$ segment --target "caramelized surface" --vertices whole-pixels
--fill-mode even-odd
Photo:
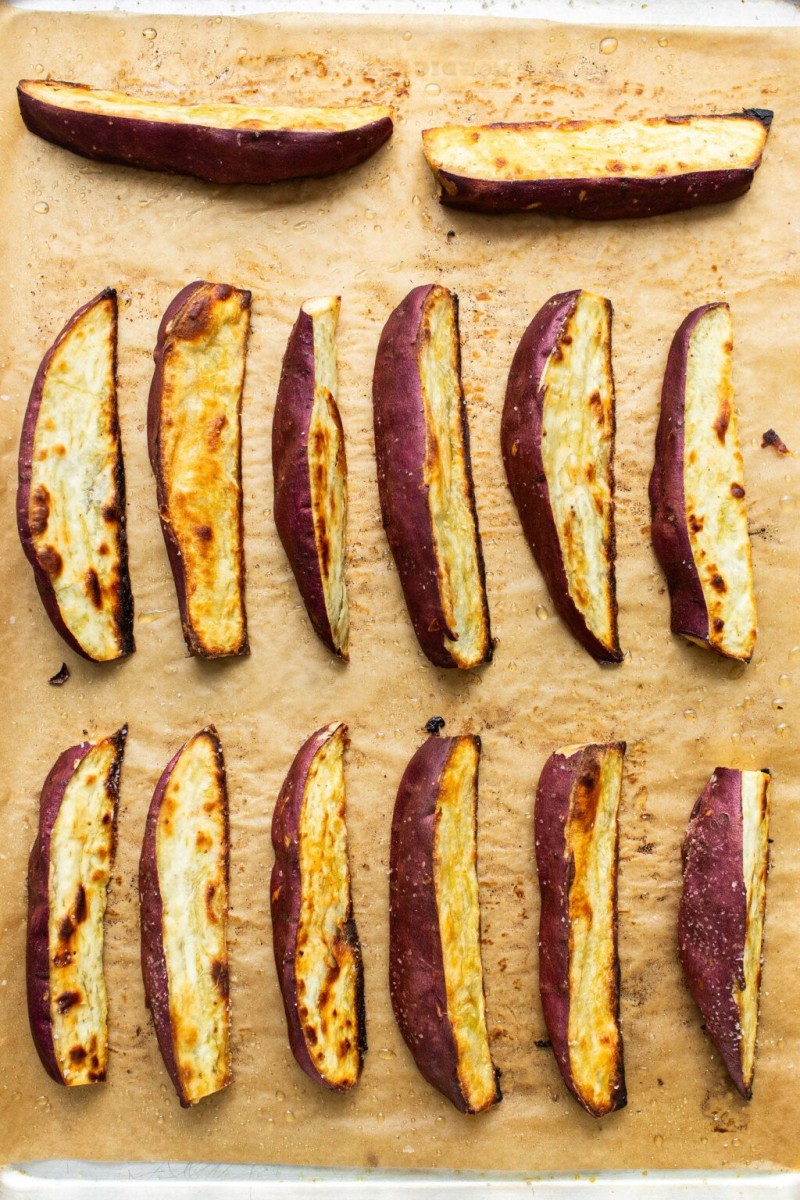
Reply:
[[[734,983],[734,996],[739,1011],[741,1030],[741,1063],[744,1083],[749,1092],[754,1072],[766,896],[768,860],[769,804],[770,778],[769,771],[741,771],[742,828],[743,832],[743,874],[746,891],[746,929],[743,961],[744,989]]]

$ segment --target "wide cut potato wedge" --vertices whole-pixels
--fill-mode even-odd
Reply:
[[[438,667],[470,668],[491,661],[493,650],[483,559],[473,487],[467,417],[461,378],[457,296],[439,284],[416,287],[391,314],[381,334],[373,378],[374,426],[378,481],[383,522],[417,638],[427,657]]]
[[[558,1066],[568,1090],[591,1115],[599,1117],[623,1108],[627,1102],[619,1011],[619,965],[617,939],[618,814],[625,742],[565,748],[551,755],[541,773],[535,803],[535,848],[541,900],[539,939],[540,991],[544,1017]]]
[[[160,324],[154,357],[155,369],[149,396],[148,433],[150,459],[156,479],[160,519],[175,582],[185,642],[192,655],[211,658],[249,654],[245,598],[245,565],[243,535],[241,463],[241,407],[250,319],[251,292],[225,285],[198,281],[184,288],[169,305]]]
[[[30,855],[28,875],[27,996],[30,1025],[34,1043],[47,1073],[58,1083],[76,1087],[105,1080],[109,1057],[107,997],[103,965],[106,898],[115,847],[120,774],[127,731],[127,726],[98,743],[84,742],[61,753],[48,776],[41,793],[38,832]]]
[[[20,439],[17,514],[19,535],[47,615],[67,644],[83,657],[98,662],[114,661],[134,651],[134,612],[128,568],[125,502],[125,479],[117,406],[117,298],[114,289],[106,289],[72,315],[39,365],[28,403]]]
[[[343,659],[348,659],[349,613],[345,574],[345,553],[347,506],[347,468],[344,435],[336,397],[338,385],[335,336],[340,306],[340,297],[325,297],[305,302],[290,335],[283,362],[272,428],[272,455],[274,486],[274,514],[276,526],[313,628],[326,646]]]
[[[614,514],[615,397],[611,353],[612,306],[608,300],[588,292],[574,291],[554,296],[541,308],[521,339],[510,369],[501,428],[501,445],[507,477],[527,540],[543,575],[555,607],[574,637],[600,662],[615,663],[623,660],[618,638],[615,572],[616,548]]]
[[[663,385],[653,471],[650,482],[653,545],[665,575],[671,599],[671,625],[673,632],[729,658],[750,662],[757,638],[757,615],[741,453],[733,398],[732,369],[733,336],[729,306],[716,302],[693,310],[680,326],[671,344]]]
[[[192,103],[96,89],[86,85],[52,80],[21,80],[17,90],[20,112],[28,130],[48,141],[89,159],[190,176],[219,184],[263,184],[306,177],[328,175],[359,164],[371,156],[393,134],[392,110],[384,106],[298,107],[207,101]]]
[[[493,1065],[488,1034],[483,980],[477,858],[477,815],[480,739],[472,734],[453,737],[431,736],[411,759],[400,783],[393,815],[390,857],[390,996],[399,1028],[423,1077],[464,1113],[480,1113],[502,1100],[498,1072]]]
[[[344,752],[348,727],[335,722],[317,731],[301,747],[286,777],[273,813],[272,836],[275,859],[271,879],[271,906],[275,962],[286,1014],[290,1047],[300,1067],[314,1080],[340,1093],[353,1087],[359,1080],[367,1047],[362,956],[352,905],[345,816]]]
[[[731,200],[748,190],[762,156],[773,113],[765,109],[749,109],[737,114],[608,120],[562,120],[480,126],[449,125],[426,130],[422,133],[424,153],[441,189],[440,200],[443,205],[486,213],[534,212],[588,219],[607,219],[651,216]]]
[[[187,1108],[231,1083],[229,976],[227,937],[229,866],[228,795],[222,746],[213,725],[196,733],[173,757],[158,782],[148,812],[139,868],[142,968],[146,1002],[150,1010],[161,1054],[182,1106]]]
[[[769,851],[770,771],[717,768],[694,806],[683,846],[683,881],[678,920],[678,941],[685,977],[702,1016],[707,1031],[739,1093],[746,1099],[751,1099],[755,1062]]]

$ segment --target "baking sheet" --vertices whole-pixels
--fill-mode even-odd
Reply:
[[[2,469],[0,640],[5,677],[0,834],[2,979],[0,1158],[168,1159],[534,1171],[614,1168],[798,1166],[798,1122],[791,1105],[800,1048],[794,908],[800,867],[796,737],[800,640],[795,614],[797,461],[759,447],[767,426],[798,447],[797,221],[792,203],[800,166],[796,85],[800,43],[790,32],[603,31],[558,26],[311,16],[255,19],[27,15],[1,10],[0,42],[5,82],[0,124],[3,173],[6,309],[0,330]],[[432,279],[451,285],[461,296],[464,375],[497,655],[491,667],[468,676],[436,671],[417,650],[380,524],[371,433],[370,373],[382,322],[410,287]],[[561,628],[521,535],[503,476],[497,437],[506,374],[519,335],[548,295],[576,285],[603,292],[615,305],[618,581],[624,665],[612,672],[597,667]],[[120,289],[120,395],[138,648],[130,662],[104,669],[77,661],[49,628],[16,537],[13,513],[18,433],[30,383],[41,355],[72,310],[109,283]],[[588,225],[523,217],[493,220],[440,210],[419,147],[419,128],[441,121],[700,111],[755,105],[775,107],[777,116],[751,195],[733,205],[641,223]],[[487,996],[493,1052],[503,1073],[504,1103],[481,1118],[462,1118],[418,1077],[394,1024],[387,995],[387,863],[392,802],[401,773],[432,713],[483,737],[479,848]],[[159,315],[182,284],[199,277],[232,282],[255,293],[244,410],[244,460],[251,659],[201,664],[186,658],[145,452],[145,405]],[[566,1096],[545,1038],[536,989],[532,801],[543,760],[559,744],[613,737],[629,741],[621,820],[620,947],[629,1108],[597,1124]],[[750,668],[715,661],[669,636],[667,596],[649,545],[647,491],[663,361],[673,332],[689,308],[718,297],[732,302],[736,341],[735,379],[751,516],[762,635]],[[147,804],[162,767],[185,737],[210,719],[218,723],[228,759],[232,814],[231,957],[236,1084],[225,1093],[184,1114],[166,1080],[144,1005],[138,964],[136,869]],[[13,81],[44,74],[171,95],[233,97],[246,93],[293,103],[386,98],[399,112],[395,139],[372,160],[347,176],[263,189],[226,188],[86,163],[25,134],[15,112]],[[30,1045],[24,1006],[25,869],[41,783],[58,751],[82,737],[107,733],[126,718],[130,723],[106,951],[113,1052],[107,1086],[70,1093],[47,1080]],[[268,924],[269,826],[275,795],[300,741],[332,718],[349,722],[348,797],[354,899],[365,959],[370,1054],[356,1095],[324,1095],[297,1068],[286,1043]],[[675,947],[680,841],[693,801],[716,764],[774,768],[773,863],[755,1101],[747,1107],[726,1083],[680,977]],[[311,633],[271,521],[270,419],[285,340],[303,298],[340,291],[340,400],[350,467],[351,665],[333,663]],[[46,683],[64,659],[73,673],[64,690]]]

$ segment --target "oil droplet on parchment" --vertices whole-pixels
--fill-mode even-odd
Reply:
[[[683,710],[683,715],[686,720],[693,721],[697,719],[697,713],[695,709],[691,708],[686,708],[688,709]]]
[[[142,36],[147,40],[154,40],[157,35],[157,31],[152,27],[147,27],[142,31]]]
[[[658,39],[658,45],[663,48],[667,47],[669,43],[667,36],[663,36]]]
[[[604,37],[599,44],[600,53],[607,55],[614,53],[618,47],[618,39],[614,37]]]
[[[430,95],[439,95],[441,91],[440,85],[434,82],[426,84],[425,91]]]
[[[549,614],[547,608],[541,604],[536,607],[536,615],[539,620],[544,621],[548,619]]]
[[[40,201],[35,203],[33,207],[33,211],[39,214],[43,215],[49,213],[50,210],[48,202]]]

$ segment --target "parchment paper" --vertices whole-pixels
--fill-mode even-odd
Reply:
[[[3,733],[0,742],[0,998],[0,1157],[206,1160],[523,1170],[798,1165],[800,811],[798,807],[798,461],[759,447],[769,426],[799,451],[800,330],[797,305],[800,41],[795,33],[592,29],[458,19],[202,18],[25,15],[0,12],[3,289],[2,321],[0,591]],[[412,285],[438,279],[459,292],[475,479],[497,649],[493,665],[468,675],[436,671],[417,649],[378,516],[369,379],[383,321]],[[579,285],[611,297],[616,314],[618,584],[624,664],[599,669],[560,625],[523,539],[504,478],[497,437],[507,371],[522,330],[550,294]],[[109,284],[121,297],[119,397],[129,496],[129,530],[138,650],[129,662],[105,668],[80,662],[50,629],[18,542],[14,518],[17,440],[31,382],[41,356],[73,309]],[[387,987],[387,868],[391,811],[399,778],[431,714],[483,736],[479,840],[485,972],[493,1053],[501,1070],[505,1101],[482,1118],[462,1118],[419,1077],[392,1020]],[[752,193],[736,203],[668,218],[592,225],[527,216],[494,219],[449,213],[437,206],[418,132],[440,121],[730,111],[749,105],[775,107],[776,118]],[[253,289],[253,328],[243,405],[250,659],[214,665],[186,657],[146,456],[145,409],[158,319],[178,288],[200,277]],[[158,774],[178,746],[205,721],[218,723],[229,767],[232,825],[231,947],[235,1082],[226,1093],[183,1113],[169,1085],[144,1005],[138,958],[136,871],[146,811]],[[560,744],[612,738],[628,740],[621,819],[620,944],[628,1109],[596,1123],[568,1098],[548,1047],[537,992],[532,803],[544,758]],[[666,589],[650,548],[647,493],[662,373],[671,336],[691,307],[722,297],[732,303],[736,378],[762,632],[749,668],[716,660],[670,636]],[[397,106],[397,134],[369,163],[339,178],[259,189],[223,187],[85,162],[24,132],[12,88],[20,76],[53,77],[196,98],[253,95],[289,103],[384,99]],[[24,1003],[25,874],[41,783],[59,751],[83,737],[105,734],[130,721],[106,948],[112,1048],[108,1085],[67,1091],[47,1079],[30,1043]],[[362,1084],[348,1097],[329,1095],[302,1075],[287,1046],[268,923],[269,829],[275,796],[298,745],[333,718],[349,722],[348,811],[355,907],[365,958],[369,1048]],[[772,863],[755,1099],[748,1106],[733,1094],[681,979],[675,936],[682,834],[695,799],[716,764],[775,770]],[[352,612],[352,663],[335,663],[312,634],[271,521],[270,421],[285,341],[303,299],[341,292],[340,399],[350,464],[349,582]],[[60,691],[46,682],[65,659],[73,676]]]

